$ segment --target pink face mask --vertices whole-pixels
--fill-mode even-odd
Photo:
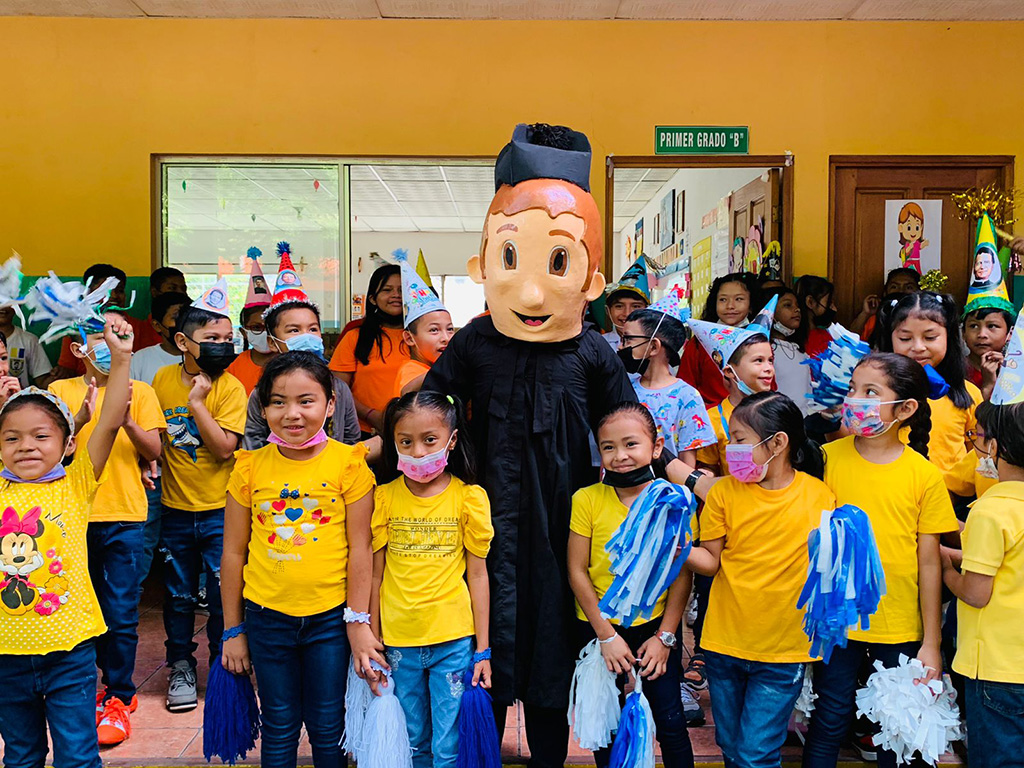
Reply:
[[[452,435],[446,445],[438,451],[419,457],[398,453],[397,460],[397,467],[406,477],[414,482],[424,484],[429,482],[441,475],[447,467],[449,449],[457,431],[452,433]]]
[[[268,442],[275,445],[295,450],[301,450],[314,447],[328,440],[325,430],[327,418],[319,431],[301,444],[293,444],[288,442],[273,432],[271,432],[268,438]]]
[[[754,462],[752,455],[754,448],[767,442],[774,435],[754,445],[740,444],[727,444],[726,449],[726,460],[729,473],[739,481],[746,483],[759,483],[764,479],[767,473],[768,464],[775,456],[773,455],[764,465]]]

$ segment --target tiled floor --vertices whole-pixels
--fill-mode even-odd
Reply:
[[[167,683],[164,659],[163,632],[159,584],[149,584],[142,602],[139,633],[140,639],[136,665],[135,680],[139,690],[139,708],[132,716],[132,736],[118,747],[102,750],[104,764],[110,766],[205,766],[202,741],[203,695],[208,668],[205,657],[204,617],[197,617],[200,701],[199,707],[192,712],[176,714],[167,712],[164,705]],[[689,731],[697,763],[721,764],[721,753],[714,741],[714,729],[707,694],[702,692],[701,701],[709,724]],[[524,763],[529,754],[527,747],[520,708],[516,706],[509,712],[502,745],[503,757],[507,763]],[[570,742],[568,763],[593,764],[592,754]],[[799,762],[799,748],[792,735],[791,742],[784,749],[784,760],[791,765]],[[311,764],[309,744],[304,735],[299,747],[300,762]],[[259,756],[256,752],[244,764],[259,765]],[[692,637],[687,633],[685,647],[692,647]],[[852,754],[843,757],[852,761]],[[951,763],[957,760],[949,756]]]

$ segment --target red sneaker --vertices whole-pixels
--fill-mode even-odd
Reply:
[[[103,715],[104,705],[104,700],[106,696],[106,688],[97,692],[96,697],[96,725],[98,726]]]
[[[112,746],[121,743],[129,737],[131,730],[129,712],[137,706],[137,698],[133,698],[132,707],[126,706],[115,696],[106,702],[100,722],[97,729],[98,741],[101,746]]]

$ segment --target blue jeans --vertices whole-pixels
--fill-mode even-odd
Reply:
[[[433,645],[414,647],[388,647],[386,654],[393,676],[395,691],[406,717],[414,768],[454,768],[458,751],[458,717],[463,689],[462,677],[471,663],[475,639],[467,637]]]
[[[818,662],[814,664],[814,690],[817,695],[803,753],[803,768],[834,768],[838,759],[840,748],[849,730],[855,711],[855,696],[858,685],[858,675],[865,658],[881,661],[885,667],[898,666],[900,654],[915,657],[921,644],[915,642],[884,644],[849,640],[846,648],[834,647],[829,663]],[[878,768],[896,768],[896,753],[878,748]]]
[[[678,643],[669,653],[666,673],[656,679],[643,681],[643,693],[650,705],[655,725],[656,737],[660,747],[665,768],[694,768],[694,758],[680,696],[681,671],[681,649]],[[660,631],[661,618],[630,627],[617,626],[616,631],[625,641],[635,655],[644,643]],[[580,621],[576,624],[579,630],[578,640],[581,648],[594,639],[595,634],[589,622]],[[598,768],[604,768],[609,764],[612,748],[608,747],[594,752],[595,763]],[[616,682],[621,694],[626,682],[626,675],[619,675]]]
[[[165,508],[161,523],[160,549],[165,559],[165,580],[166,588],[163,616],[166,635],[166,661],[169,666],[181,660],[188,660],[194,668],[196,663],[193,655],[198,646],[193,639],[195,631],[195,613],[201,572],[207,573],[207,592],[209,604],[209,616],[206,627],[211,660],[219,654],[221,636],[224,628],[220,594],[220,564],[223,546],[224,509],[196,512]]]
[[[306,724],[314,765],[318,768],[339,768],[348,762],[340,746],[343,729],[343,712],[350,651],[342,606],[312,616],[293,617],[246,600],[245,621],[250,655],[258,682],[262,716],[261,765],[267,768],[295,767],[302,723]]]
[[[43,768],[47,755],[47,723],[54,748],[53,764],[62,768],[100,768],[102,764],[98,748],[95,711],[95,649],[93,640],[82,642],[70,651],[35,655],[0,655],[0,666],[3,670],[3,694],[0,698],[0,736],[4,741],[3,765],[7,768]]]
[[[966,679],[966,705],[968,758],[969,768],[1013,768],[1020,766],[1024,749],[1024,684]]]
[[[716,742],[722,750],[725,768],[778,768],[781,764],[780,752],[786,738],[789,719],[803,684],[805,664],[801,663],[775,663],[752,661],[704,650],[712,710],[716,731]]]
[[[141,597],[142,583],[148,576],[153,562],[154,554],[159,543],[163,510],[162,499],[162,488],[161,477],[154,478],[155,490],[146,490],[148,513],[144,526],[144,541],[142,557],[139,564],[140,582],[139,590]]]
[[[90,575],[108,631],[98,638],[96,644],[96,663],[100,670],[107,697],[116,696],[127,706],[137,692],[132,679],[138,642],[138,593],[140,577],[138,569],[143,549],[143,522],[94,522],[88,524],[87,537]]]

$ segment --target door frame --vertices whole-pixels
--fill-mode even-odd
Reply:
[[[1011,155],[829,155],[828,193],[828,242],[827,263],[828,277],[831,281],[834,277],[836,237],[835,219],[836,211],[836,185],[837,175],[840,170],[852,168],[957,168],[961,167],[980,168],[992,168],[1001,172],[1003,189],[1013,190],[1014,165],[1015,157]]]
[[[605,191],[605,231],[602,270],[610,282],[614,277],[612,273],[614,230],[614,172],[616,168],[719,168],[774,167],[788,169],[789,173],[782,173],[780,202],[783,208],[779,223],[782,235],[783,265],[783,276],[787,281],[792,275],[793,191],[795,174],[792,170],[795,160],[792,154],[776,155],[709,155],[687,156],[665,155],[607,155],[606,160]]]

